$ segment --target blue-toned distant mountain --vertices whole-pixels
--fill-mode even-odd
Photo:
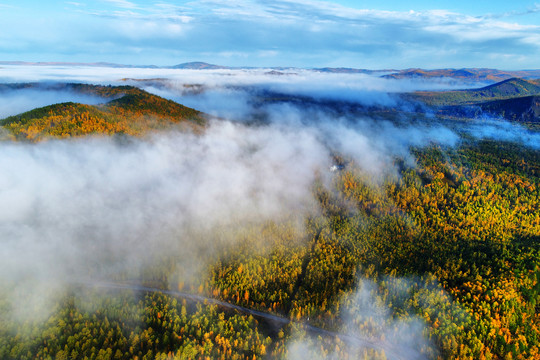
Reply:
[[[444,69],[429,69],[411,68],[402,70],[396,69],[368,69],[348,67],[323,67],[319,68],[303,68],[307,70],[326,73],[355,74],[363,74],[378,75],[384,78],[395,79],[426,79],[449,78],[460,80],[466,82],[481,82],[493,83],[513,78],[521,78],[529,80],[540,78],[540,69],[524,70],[503,70],[482,68]],[[123,68],[150,68],[173,69],[205,70],[248,69],[257,69],[258,67],[242,66],[227,66],[207,63],[202,61],[186,62],[171,66],[141,65],[133,65],[119,64],[104,62],[87,63],[71,62],[35,62],[13,61],[0,61],[0,65],[39,66],[81,66],[100,67]],[[272,69],[277,71],[286,70],[302,69],[302,68],[276,66],[272,67],[259,67],[263,69]]]
[[[228,69],[232,69],[231,67],[216,65],[203,62],[186,62],[188,63],[184,63],[172,66],[169,68],[176,69],[182,69],[201,70],[207,70]]]

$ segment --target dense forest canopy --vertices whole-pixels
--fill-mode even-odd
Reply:
[[[313,358],[318,359],[537,359],[540,355],[540,163],[537,104],[521,100],[539,94],[537,83],[512,78],[483,89],[402,94],[389,103],[353,104],[350,99],[312,98],[260,90],[250,100],[249,122],[216,118],[132,86],[62,85],[70,91],[102,97],[104,102],[92,105],[69,102],[49,105],[3,119],[0,167],[14,171],[0,179],[7,191],[0,195],[6,207],[0,220],[2,254],[0,258],[0,359],[199,359]],[[44,85],[11,84],[0,87],[3,91]],[[193,96],[204,96],[203,86]]]

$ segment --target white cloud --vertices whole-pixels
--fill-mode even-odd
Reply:
[[[127,21],[121,21],[115,24],[114,29],[120,34],[129,39],[137,40],[150,39],[171,38],[175,38],[184,32],[183,26],[177,23],[172,23],[147,20],[129,20]]]
[[[100,0],[102,1],[113,5],[118,7],[132,9],[137,8],[137,5],[129,1],[125,0]]]
[[[66,2],[66,4],[71,5],[78,7],[83,7],[87,5],[82,3],[76,2]]]
[[[534,59],[540,56],[540,27],[491,16],[472,16],[439,9],[424,11],[389,11],[349,8],[326,1],[292,0],[263,1],[259,0],[202,0],[179,4],[165,1],[150,5],[124,0],[103,0],[115,7],[110,9],[91,2],[84,7],[73,7],[71,11],[79,17],[75,20],[70,17],[43,19],[40,25],[46,32],[37,36],[30,29],[28,16],[21,16],[22,21],[6,21],[9,27],[17,30],[1,35],[8,40],[3,42],[1,56],[8,52],[22,56],[46,51],[53,54],[85,56],[107,61],[130,63],[136,54],[139,64],[159,61],[158,65],[175,64],[179,57],[186,61],[199,60],[216,63],[223,61],[228,65],[326,66],[331,65],[370,68],[445,67],[509,67],[510,62],[494,61],[491,54],[504,48],[506,53],[514,55],[525,54],[529,55],[528,67],[535,67]]]
[[[0,119],[3,119],[7,117],[31,110],[35,108],[62,102],[77,102],[87,104],[98,104],[106,101],[102,98],[91,96],[82,96],[73,92],[53,90],[45,91],[42,89],[20,89],[20,90],[0,92]]]
[[[325,344],[324,339],[317,335],[317,328],[306,327],[312,334],[294,330],[287,346],[287,359],[291,360],[308,359],[320,360],[385,358],[392,359],[414,360],[435,358],[437,354],[436,346],[429,338],[429,330],[424,321],[410,310],[396,312],[391,303],[397,301],[401,304],[406,304],[413,300],[419,314],[430,308],[441,309],[437,315],[442,318],[451,316],[455,322],[461,324],[465,323],[468,315],[457,303],[452,302],[451,298],[436,282],[422,284],[419,280],[390,277],[384,278],[385,285],[366,279],[361,279],[356,290],[342,297],[339,308],[341,317],[333,325],[340,324],[339,333],[334,334],[338,340],[334,349],[330,348],[326,351],[321,351]]]
[[[325,170],[329,156],[324,147],[309,130],[292,132],[276,127],[258,129],[223,122],[210,125],[204,135],[176,133],[120,144],[111,139],[86,139],[75,141],[51,141],[33,145],[0,142],[0,288],[7,283],[18,288],[19,297],[14,298],[14,307],[27,316],[36,315],[21,303],[37,298],[45,300],[49,294],[48,288],[56,289],[66,282],[89,277],[111,276],[119,271],[138,270],[151,261],[153,256],[176,253],[175,259],[185,271],[196,271],[224,241],[224,228],[238,229],[246,224],[300,218],[312,209],[311,185],[321,164]]]

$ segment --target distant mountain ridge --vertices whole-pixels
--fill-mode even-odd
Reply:
[[[497,82],[513,78],[521,78],[529,80],[540,79],[540,69],[524,70],[511,70],[513,71],[483,68],[469,68],[455,69],[451,68],[439,69],[430,69],[412,68],[399,70],[393,69],[369,69],[346,67],[330,67],[306,68],[275,66],[258,67],[242,66],[227,66],[212,64],[200,61],[187,62],[171,66],[141,65],[132,65],[118,64],[106,62],[83,63],[75,62],[35,62],[13,61],[0,61],[0,65],[33,66],[77,66],[100,67],[123,68],[146,68],[200,70],[264,69],[281,70],[296,70],[301,69],[327,73],[354,74],[364,74],[379,75],[384,78],[395,79],[417,79],[452,78],[467,81],[476,81]]]
[[[465,80],[486,81],[501,81],[513,78],[520,78],[529,79],[540,78],[540,70],[525,70],[507,71],[495,69],[477,68],[449,69],[441,69],[427,70],[416,68],[411,69],[407,69],[396,72],[396,73],[384,75],[383,77],[396,79],[415,78],[452,78]]]
[[[181,69],[202,70],[206,70],[211,69],[209,70],[224,69],[232,69],[231,67],[216,65],[203,62],[187,62],[189,63],[184,63],[172,66],[169,68],[176,69]]]

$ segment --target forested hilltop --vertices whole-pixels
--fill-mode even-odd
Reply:
[[[149,260],[134,270],[119,266],[116,273],[100,273],[104,263],[79,264],[89,275],[84,281],[68,281],[57,289],[53,304],[43,318],[20,317],[10,296],[18,291],[16,284],[0,281],[0,359],[307,359],[416,359],[540,359],[540,153],[537,147],[498,138],[475,138],[465,131],[456,131],[460,138],[455,147],[434,142],[409,149],[415,161],[397,155],[392,158],[392,171],[375,178],[350,156],[333,151],[331,168],[318,171],[308,190],[313,199],[308,210],[286,219],[231,223],[202,234],[216,240],[212,248],[171,248],[156,255],[149,250]],[[201,134],[208,130],[205,114],[133,87],[114,87],[71,84],[73,91],[91,93],[107,99],[100,105],[65,103],[48,106],[0,120],[8,143],[35,142],[49,139],[120,134],[131,136],[179,128]],[[456,128],[468,123],[469,112],[451,106],[476,106],[491,114],[501,114],[503,102],[519,97],[509,90],[519,87],[521,96],[537,96],[539,85],[523,80],[509,80],[498,86],[468,92],[420,93],[406,95],[405,99],[433,106],[433,112]],[[184,269],[180,260],[188,251],[206,257],[199,270]],[[519,112],[512,120],[530,125],[538,122],[538,113],[523,118]],[[195,244],[201,235],[194,232],[191,237]],[[369,109],[369,113],[385,113],[380,109]],[[433,119],[421,117],[429,125]]]
[[[7,84],[0,86],[0,93],[16,90],[27,89],[46,91],[66,91],[103,98],[103,105],[89,105],[71,102],[55,104],[6,118],[2,122],[3,127],[18,140],[37,141],[51,137],[62,138],[101,134],[111,135],[116,134],[124,134],[134,136],[139,136],[151,131],[183,127],[190,130],[200,131],[207,120],[202,113],[132,86],[106,86],[82,84],[57,84],[45,85],[37,83]]]
[[[519,122],[527,126],[537,128],[540,121],[539,97],[540,93],[539,80],[526,80],[518,78],[511,78],[497,83],[476,89],[469,89],[456,91],[420,92],[404,95],[405,98],[418,101],[429,106],[433,107],[438,116],[455,119],[460,118],[472,118],[481,117],[485,115],[503,118],[509,121]]]

